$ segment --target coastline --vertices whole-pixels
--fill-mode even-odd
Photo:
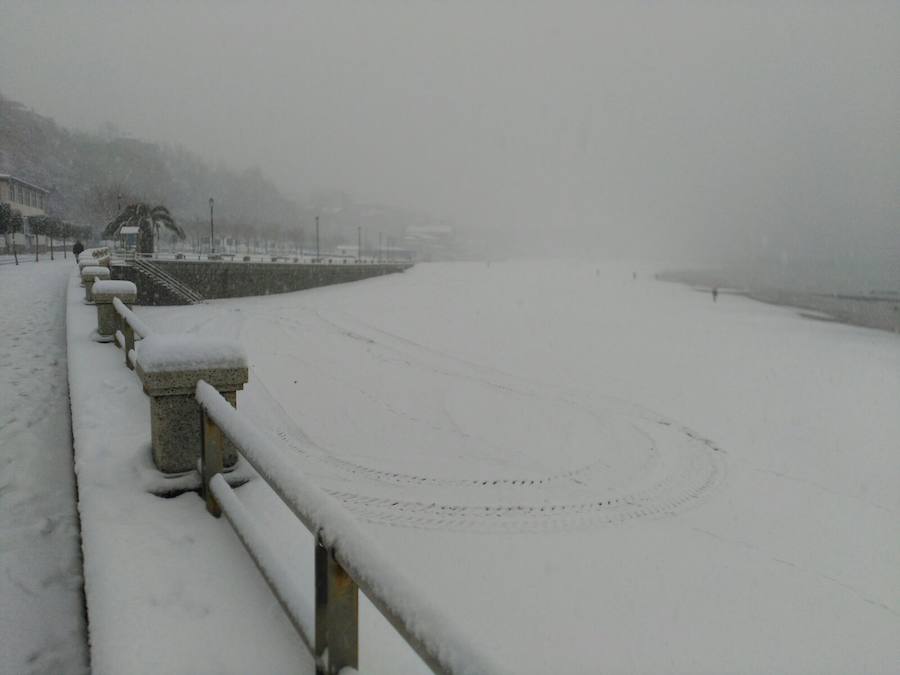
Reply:
[[[865,295],[861,294],[827,293],[767,288],[746,288],[736,284],[722,273],[705,271],[679,271],[660,272],[655,278],[662,281],[686,284],[698,291],[707,292],[714,287],[719,289],[720,294],[738,294],[763,303],[797,308],[801,316],[811,320],[830,321],[896,333],[900,333],[900,296],[889,293]]]

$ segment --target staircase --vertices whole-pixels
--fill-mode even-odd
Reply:
[[[129,263],[140,272],[139,273],[149,278],[156,284],[161,286],[180,299],[186,304],[194,304],[203,302],[204,298],[194,289],[179,281],[163,270],[157,265],[144,258],[137,257]]]

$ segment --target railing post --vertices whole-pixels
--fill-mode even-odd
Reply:
[[[332,551],[319,539],[316,546],[315,559],[315,593],[316,597],[315,620],[315,653],[317,675],[336,675],[345,667],[358,668],[358,586],[335,559]]]
[[[214,475],[222,473],[224,460],[224,435],[212,419],[207,414],[201,407],[200,416],[202,449],[201,454],[201,463],[202,495],[205,501],[208,512],[217,518],[221,516],[221,508],[211,491],[209,484]]]
[[[125,355],[125,364],[129,369],[133,370],[134,368],[129,358],[129,354],[134,347],[135,340],[134,339],[134,330],[126,318],[122,316],[122,333],[124,337],[124,346],[123,350]]]
[[[119,311],[114,311],[114,338],[113,343],[117,348],[122,348],[125,346],[119,344],[118,333],[122,332],[123,340],[124,343],[124,333],[122,329],[125,322],[123,317],[117,312]]]

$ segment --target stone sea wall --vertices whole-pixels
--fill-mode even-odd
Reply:
[[[281,293],[361,280],[372,277],[401,272],[412,266],[408,263],[359,264],[354,262],[331,264],[283,263],[264,263],[233,261],[154,261],[155,265],[179,281],[191,287],[207,299],[240,297]]]

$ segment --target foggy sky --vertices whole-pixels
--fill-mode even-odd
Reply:
[[[0,3],[0,91],[69,127],[95,130],[108,120],[136,138],[183,144],[207,158],[241,168],[257,164],[292,197],[317,188],[340,188],[367,200],[424,210],[524,253],[580,252],[651,257],[814,259],[838,255],[867,265],[900,240],[900,2],[539,2],[378,0],[369,2],[4,2]]]

